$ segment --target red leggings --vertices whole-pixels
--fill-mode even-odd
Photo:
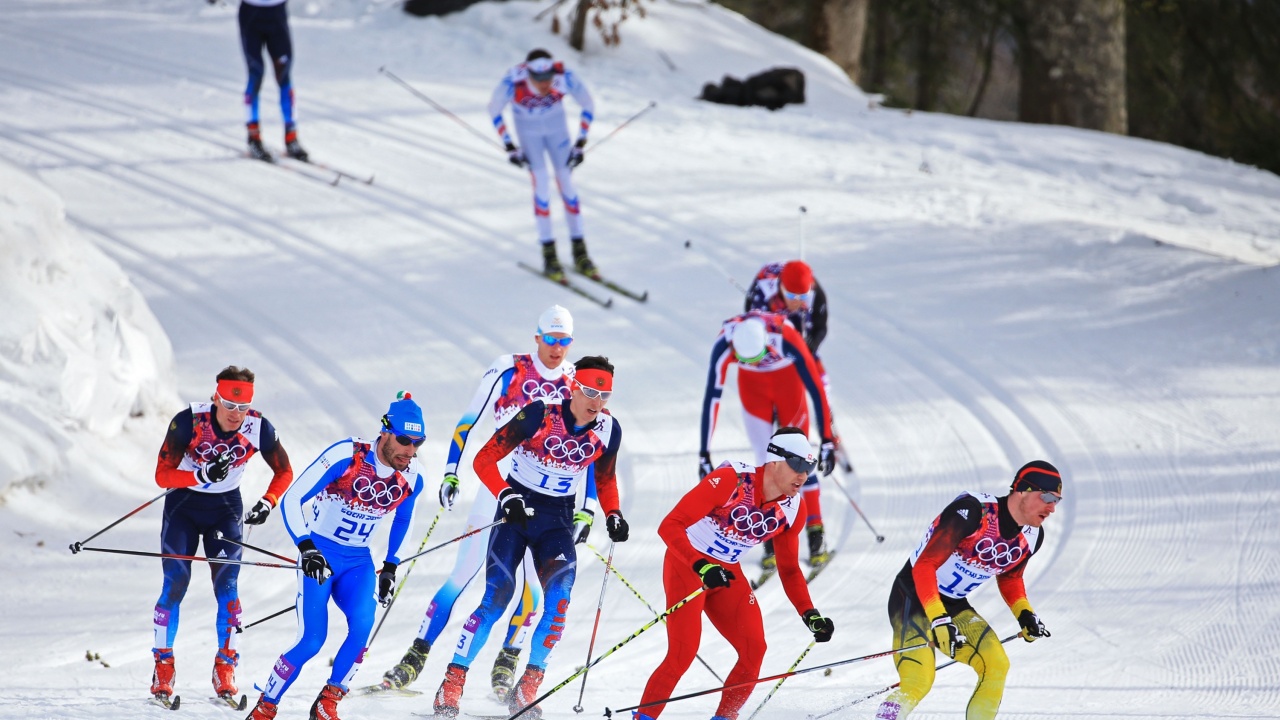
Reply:
[[[676,685],[694,660],[699,648],[703,613],[736,650],[738,659],[725,681],[726,685],[750,681],[758,677],[766,647],[761,612],[746,576],[738,564],[724,565],[735,577],[728,587],[708,590],[667,618],[668,653],[651,676],[642,695],[641,704],[670,697]],[[692,569],[668,551],[664,560],[664,585],[669,607],[700,587],[700,579]],[[735,719],[754,688],[752,684],[722,692],[716,715]],[[656,719],[666,705],[642,707],[639,712]]]

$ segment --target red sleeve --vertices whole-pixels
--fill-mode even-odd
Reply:
[[[619,496],[616,479],[616,469],[618,453],[617,446],[611,443],[611,447],[594,462],[597,495],[600,505],[606,516],[620,512]]]
[[[155,480],[158,486],[164,488],[174,488],[191,487],[197,485],[194,471],[177,470],[186,452],[189,441],[190,429],[180,425],[181,412],[170,424],[158,456],[155,474]],[[182,429],[187,429],[188,438],[183,440]]]
[[[516,416],[495,432],[478,453],[473,463],[473,468],[483,483],[496,496],[509,486],[499,469],[498,463],[509,454],[525,440],[532,436],[543,419],[545,407],[540,401],[526,406],[518,412]]]
[[[953,503],[939,516],[938,525],[912,568],[912,577],[918,597],[928,619],[947,614],[938,589],[937,571],[964,539],[975,531],[981,515],[980,506],[977,513],[971,509],[969,513],[973,519],[967,520],[952,510],[957,504]]]
[[[674,553],[690,568],[697,559],[706,559],[702,553],[696,550],[688,540],[687,529],[729,500],[737,484],[737,475],[731,467],[724,467],[716,470],[702,479],[692,490],[685,494],[659,525],[658,532],[670,551]]]
[[[800,565],[799,556],[799,537],[804,524],[803,519],[807,515],[802,495],[797,518],[785,531],[773,538],[778,574],[788,598],[798,613],[802,615],[807,611],[815,607],[808,591],[806,575]]]
[[[287,491],[293,480],[293,474],[288,456],[282,444],[277,441],[271,451],[262,453],[263,458],[274,473],[267,490],[262,497],[274,507],[278,505],[280,497]]]
[[[833,439],[834,435],[831,426],[831,413],[828,400],[822,380],[822,369],[814,358],[802,336],[790,323],[784,323],[782,329],[784,344],[792,349],[791,355],[798,361],[797,369],[814,405],[819,427],[820,436],[824,441]]]

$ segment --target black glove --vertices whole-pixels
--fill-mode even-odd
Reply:
[[[566,163],[569,168],[573,169],[580,165],[584,159],[584,153],[583,149],[586,143],[586,138],[580,138],[571,149]]]
[[[398,565],[388,561],[384,561],[384,565],[378,577],[378,599],[380,604],[384,607],[389,607],[392,601],[396,572]]]
[[[815,642],[828,642],[832,637],[834,629],[834,624],[831,619],[821,615],[816,609],[810,609],[802,615],[808,629],[813,633]]]
[[[700,577],[705,588],[710,589],[728,587],[731,581],[735,579],[735,574],[721,566],[703,559],[699,559],[694,563],[693,568]]]
[[[825,476],[830,475],[834,469],[836,462],[836,447],[834,442],[828,439],[824,439],[820,447],[820,454],[817,469]]]
[[[502,491],[499,497],[499,501],[507,523],[523,528],[527,525],[528,519],[536,514],[534,509],[526,507],[523,497],[518,493],[508,488]]]
[[[304,575],[322,584],[332,575],[332,570],[321,552],[317,549],[312,540],[308,538],[298,543],[298,548],[301,552],[300,565]]]
[[[933,619],[930,624],[936,647],[954,660],[957,647],[967,642],[966,637],[962,635],[950,616],[944,615]]]
[[[438,496],[441,506],[445,509],[451,511],[456,497],[459,493],[459,479],[457,475],[453,473],[446,473],[442,481],[438,492]]]
[[[1043,637],[1050,637],[1051,634],[1035,613],[1030,610],[1023,610],[1018,617],[1018,621],[1023,630],[1021,637],[1027,642],[1033,642],[1037,639]]]
[[[587,541],[594,519],[594,512],[588,509],[583,509],[575,513],[573,518],[575,523],[574,536],[574,544],[581,544]]]
[[[197,483],[202,484],[218,483],[226,479],[234,459],[233,454],[228,450],[218,455],[214,460],[203,465],[195,471]]]
[[[509,162],[518,167],[523,167],[527,165],[528,161],[524,153],[520,150],[511,142],[505,143],[505,149],[508,155]]]
[[[261,525],[265,523],[270,513],[274,506],[268,502],[266,497],[258,501],[249,512],[244,519],[244,523],[248,525]]]
[[[606,530],[612,542],[626,542],[629,536],[629,525],[623,516],[619,512],[608,514],[606,521]]]
[[[699,479],[701,479],[712,473],[714,469],[709,453],[704,452],[699,455]]]

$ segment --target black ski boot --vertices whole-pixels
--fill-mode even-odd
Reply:
[[[497,657],[491,672],[491,683],[493,691],[500,702],[506,702],[515,682],[514,676],[518,663],[519,656],[521,651],[519,648],[509,648],[503,647]]]
[[[764,555],[761,560],[761,565],[764,570],[769,571],[775,571],[777,567],[773,541],[771,540],[766,540],[763,545]]]
[[[309,156],[307,152],[300,144],[297,138],[297,134],[296,129],[290,128],[286,132],[285,139],[286,155],[301,162],[309,162]]]
[[[544,274],[549,278],[555,281],[560,282],[565,279],[564,269],[559,260],[556,250],[555,241],[543,243],[542,247],[544,260]]]
[[[398,664],[383,674],[382,686],[394,689],[403,689],[413,682],[422,670],[431,646],[423,639],[417,638]]]
[[[580,273],[594,279],[599,280],[601,275],[589,256],[585,244],[584,238],[572,238],[572,252],[575,269]]]
[[[274,157],[263,147],[260,137],[259,127],[257,123],[248,123],[247,126],[248,137],[247,142],[249,157],[266,162],[274,162]]]
[[[824,529],[822,523],[817,523],[806,528],[809,550],[810,566],[815,569],[823,567],[830,560],[830,555],[825,548],[824,535]]]

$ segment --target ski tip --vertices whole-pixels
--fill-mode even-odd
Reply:
[[[175,695],[169,707],[170,710],[178,710],[180,706],[181,702],[181,697]]]
[[[238,711],[243,711],[247,709],[247,694],[242,694],[239,702],[237,708]]]
[[[645,290],[640,297],[638,301],[643,303],[648,301],[649,295],[649,291]]]
[[[609,297],[602,305],[605,309],[610,309],[613,305],[613,297]]]

